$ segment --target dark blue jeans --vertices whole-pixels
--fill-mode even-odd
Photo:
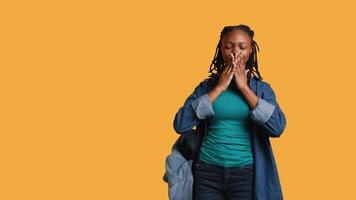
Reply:
[[[254,173],[253,164],[251,164],[239,167],[224,167],[211,164],[198,160],[194,166],[194,200],[252,200],[254,192]]]

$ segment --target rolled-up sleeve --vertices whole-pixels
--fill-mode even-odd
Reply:
[[[257,124],[261,125],[268,121],[269,119],[272,115],[275,109],[275,106],[260,97],[259,98],[256,107],[250,111],[250,116]]]
[[[262,89],[262,94],[259,98],[256,107],[250,111],[250,116],[253,121],[261,127],[260,131],[261,131],[271,137],[280,137],[284,130],[286,126],[286,118],[284,113],[280,107],[277,101],[276,96],[270,84],[264,84],[264,87],[260,89]]]
[[[191,102],[191,106],[194,110],[198,118],[203,120],[209,117],[214,115],[215,113],[213,110],[212,105],[209,99],[208,98],[208,93],[207,93],[203,95]]]
[[[195,110],[191,104],[192,102],[196,100],[207,92],[207,87],[208,79],[204,79],[204,80],[200,82],[198,86],[196,86],[193,92],[188,97],[185,101],[183,105],[178,110],[175,115],[173,122],[173,127],[176,132],[183,135],[191,133],[192,131],[202,120],[198,118],[198,117]],[[196,103],[200,109],[200,106],[204,104],[204,103],[200,104],[197,100]],[[200,113],[199,116],[201,116]]]

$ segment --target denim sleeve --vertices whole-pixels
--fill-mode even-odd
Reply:
[[[276,99],[276,95],[270,85],[267,82],[263,88],[262,95],[258,100],[256,107],[250,111],[250,116],[253,121],[260,126],[267,135],[271,137],[280,137],[284,130],[286,126],[286,120],[284,112],[281,109]]]
[[[215,114],[213,110],[212,105],[209,99],[208,98],[208,93],[206,93],[195,100],[191,102],[191,105],[195,112],[198,118],[203,120],[209,117],[214,115]]]
[[[194,91],[188,96],[183,105],[178,110],[175,115],[173,123],[173,127],[176,132],[176,133],[184,135],[189,133],[192,132],[193,128],[194,127],[202,121],[202,117],[204,117],[206,113],[207,114],[204,108],[205,108],[206,102],[203,97],[198,100],[197,99],[202,96],[205,92],[206,88],[207,80],[206,78],[205,80],[201,81],[199,85],[195,87]],[[192,104],[197,106],[195,107],[191,105],[193,101],[197,102]]]
[[[256,106],[252,111],[251,109],[250,115],[253,120],[258,124],[261,125],[265,123],[272,115],[275,109],[275,107],[273,104],[269,103],[265,100],[260,97],[259,98]]]
[[[193,198],[193,185],[194,179],[192,171],[193,160],[186,160],[182,155],[177,149],[173,149],[171,154],[166,158],[166,162],[165,166],[166,170],[163,180],[168,183],[168,194],[170,200],[189,200]]]

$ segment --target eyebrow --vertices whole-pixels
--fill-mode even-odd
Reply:
[[[246,42],[237,42],[241,44],[246,44]],[[234,42],[230,42],[228,41],[224,43],[230,43],[234,44]]]

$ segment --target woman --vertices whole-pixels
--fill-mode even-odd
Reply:
[[[285,129],[286,123],[285,115],[277,102],[274,91],[267,82],[263,81],[258,69],[257,56],[258,45],[253,39],[255,32],[245,25],[223,27],[210,70],[210,78],[203,80],[195,89],[175,115],[174,124],[175,131],[180,134],[189,134],[195,125],[200,131],[203,123],[205,127],[205,134],[199,147],[198,155],[194,162],[193,172],[194,176],[194,183],[193,194],[195,200],[208,200],[233,199],[242,200],[246,199],[271,200],[283,199],[277,168],[269,139],[271,137],[279,137]]]

